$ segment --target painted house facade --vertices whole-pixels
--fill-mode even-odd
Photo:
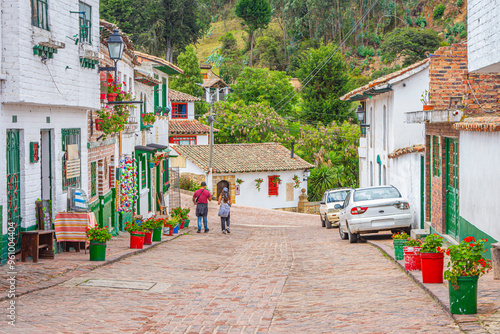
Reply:
[[[217,75],[211,70],[212,66],[205,64],[201,64],[200,67],[201,73],[203,76],[203,81],[202,85],[205,90],[205,93],[202,99],[207,102],[215,102],[224,101],[227,95],[231,93],[231,88]]]
[[[468,47],[465,43],[442,47],[432,54],[430,60],[430,101],[434,109],[426,112],[413,112],[407,114],[408,121],[425,123],[426,145],[426,219],[432,231],[439,233],[452,242],[457,242],[470,235],[479,238],[488,238],[487,250],[491,243],[500,240],[500,230],[496,222],[495,203],[499,200],[500,180],[495,163],[498,150],[498,132],[500,128],[498,89],[500,85],[500,77],[498,73],[488,74],[470,73],[468,67]]]
[[[297,156],[291,157],[291,152],[280,144],[274,143],[256,143],[254,144],[217,144],[213,146],[213,171],[212,180],[208,187],[214,195],[218,196],[224,187],[228,187],[233,203],[264,208],[279,209],[297,207],[302,188],[307,189],[307,181],[304,181],[304,171],[315,166]],[[210,157],[210,145],[197,145],[195,146],[174,146],[175,151],[180,155],[172,160],[172,165],[180,168],[180,173],[190,173],[204,176],[208,175]]]
[[[8,181],[0,183],[0,200],[2,223],[2,261],[5,262],[7,229],[10,223],[16,230],[16,249],[20,250],[20,231],[38,229],[35,211],[35,202],[39,199],[50,201],[52,220],[59,211],[65,211],[67,207],[66,197],[68,187],[88,188],[87,163],[87,113],[99,109],[99,75],[95,67],[98,61],[99,41],[99,2],[95,0],[72,2],[54,0],[33,8],[30,1],[20,1],[2,2],[1,15],[1,85],[0,144],[3,152],[8,152],[6,159],[0,165],[0,178]]]
[[[359,101],[366,114],[366,122],[369,126],[363,133],[358,147],[359,163],[359,181],[360,187],[387,185],[394,185],[409,202],[414,219],[413,228],[423,227],[423,216],[424,208],[421,194],[424,177],[424,153],[425,147],[424,124],[411,124],[405,123],[405,112],[422,108],[419,96],[429,88],[429,63],[426,59],[398,71],[377,79],[344,95],[340,100],[347,101]]]

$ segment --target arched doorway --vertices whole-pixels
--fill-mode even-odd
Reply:
[[[218,199],[223,190],[224,187],[227,187],[229,190],[229,182],[224,180],[217,182],[217,199]]]

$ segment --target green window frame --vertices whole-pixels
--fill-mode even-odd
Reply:
[[[143,189],[147,188],[147,169],[148,167],[147,154],[143,154],[142,158],[141,159],[142,163],[141,164],[141,189]]]
[[[163,112],[163,116],[165,116],[169,113],[166,112],[167,104],[167,81],[165,77],[163,77],[162,80],[162,102]]]
[[[79,20],[80,32],[79,34],[81,43],[86,43],[91,44],[92,40],[91,39],[92,26],[91,22],[92,18],[92,7],[82,2],[79,2]]]
[[[49,30],[48,19],[48,1],[46,0],[31,0],[32,20],[32,25],[42,29]]]
[[[438,136],[433,136],[433,141],[432,145],[433,149],[433,176],[438,177],[442,176],[441,175],[441,148],[440,137]]]
[[[159,96],[160,85],[156,85],[155,87],[154,85],[154,113],[158,115],[161,115],[161,113],[159,113],[158,108],[160,107]]]
[[[97,162],[93,161],[95,162],[91,162],[91,196],[93,197],[97,195]]]
[[[80,128],[68,128],[61,130],[62,134],[62,151],[66,153],[67,151],[67,145],[74,144],[78,144],[78,148],[79,156],[81,153],[81,145]],[[62,184],[63,190],[67,190],[68,187],[80,187],[80,176],[68,179],[66,179],[66,170],[67,154],[64,154],[62,160]]]

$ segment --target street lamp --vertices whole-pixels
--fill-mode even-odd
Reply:
[[[363,128],[369,128],[370,126],[369,124],[365,124],[366,122],[366,111],[364,110],[362,105],[359,105],[356,111],[357,119],[360,123],[360,127]]]
[[[303,177],[303,181],[307,181],[310,175],[311,174],[309,169],[305,169],[304,172]]]
[[[114,67],[103,67],[99,66],[98,72],[105,71],[114,71],[115,73],[114,81],[116,85],[117,75],[117,61],[121,60],[123,53],[125,44],[121,35],[118,29],[114,29],[112,34],[108,37],[107,43],[108,51],[110,59],[114,61]]]

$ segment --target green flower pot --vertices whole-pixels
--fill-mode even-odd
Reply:
[[[90,261],[105,261],[106,249],[106,242],[103,243],[95,241],[90,241]]]
[[[185,222],[184,227],[185,228],[189,227],[190,219],[187,219],[183,222]]]
[[[404,252],[403,247],[406,246],[407,242],[407,240],[403,239],[394,239],[393,242],[395,254],[395,260],[404,260]]]
[[[450,310],[451,314],[473,314],[477,313],[477,290],[478,276],[462,276],[457,278],[458,289],[453,288],[453,283],[449,282],[449,288]]]
[[[162,227],[158,227],[153,230],[153,234],[152,241],[156,242],[160,242],[161,241]]]

